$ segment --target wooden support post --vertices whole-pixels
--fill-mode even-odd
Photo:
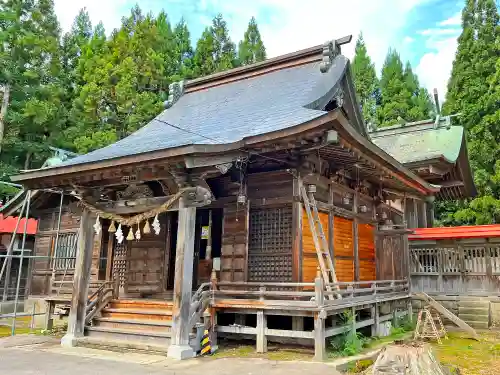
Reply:
[[[412,298],[408,299],[407,306],[408,314],[408,318],[410,322],[413,322],[413,315]]]
[[[292,330],[295,331],[304,331],[304,317],[300,316],[293,316],[292,319]]]
[[[323,361],[326,357],[326,350],[325,346],[326,342],[325,331],[325,320],[321,312],[314,312],[314,342],[315,352],[314,359],[318,361]]]
[[[90,277],[91,273],[92,254],[93,244],[93,232],[91,216],[89,211],[84,209],[81,217],[80,228],[77,251],[75,262],[75,270],[73,284],[70,314],[68,320],[68,327],[66,335],[61,340],[61,346],[75,346],[77,338],[84,335],[84,329]]]
[[[396,306],[397,302],[395,301],[394,300],[391,304],[392,321],[392,325],[393,327],[397,327],[398,320],[397,313],[397,308]]]
[[[319,269],[318,269],[316,278],[315,279],[315,299],[318,307],[322,307],[324,304],[324,281],[322,277]]]
[[[334,213],[332,209],[330,209],[328,215],[328,241],[330,254],[334,265],[335,267],[335,260],[334,237]],[[333,185],[330,184],[329,187],[328,203],[333,207],[334,201],[334,192]]]
[[[173,311],[173,318],[171,344],[168,349],[168,357],[176,359],[185,359],[194,357],[194,351],[189,345],[189,336],[191,327],[188,326],[190,306],[191,306],[193,264],[196,212],[196,207],[184,207],[184,201],[182,197],[179,201],[179,213],[175,268],[174,292]]]
[[[354,280],[359,282],[360,278],[359,252],[359,244],[358,221],[358,217],[357,217],[359,201],[359,194],[357,189],[354,194],[353,205],[353,211],[355,215],[353,221],[353,235],[354,269]]]
[[[267,322],[267,317],[264,312],[265,311],[257,311],[257,335],[256,339],[257,353],[263,353],[267,352],[267,340],[266,336]]]
[[[53,317],[55,305],[55,301],[47,301],[46,304],[46,313],[45,318],[44,329],[48,331],[52,330],[53,326]]]
[[[301,180],[299,174],[293,179],[293,187],[292,220],[292,280],[297,282],[302,280],[302,271],[301,267],[302,261],[302,224],[303,208],[301,200],[300,189]]]
[[[377,336],[380,334],[379,331],[380,320],[379,311],[379,307],[378,303],[375,303],[373,307],[372,314],[372,318],[374,319],[374,323],[372,326],[372,336]]]

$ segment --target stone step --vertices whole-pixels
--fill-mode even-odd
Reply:
[[[171,332],[172,320],[150,320],[122,319],[102,317],[97,317],[93,319],[92,326],[111,328],[118,329],[146,331]]]
[[[471,315],[484,316],[489,317],[489,312],[490,314],[489,306],[488,308],[480,307],[464,307],[460,306],[458,311],[460,316],[461,315],[465,314],[466,315]]]
[[[489,320],[489,315],[485,315],[469,314],[459,314],[459,318],[467,322],[470,321],[484,321],[488,322]]]
[[[489,324],[488,321],[475,321],[469,320],[464,322],[468,323],[467,324],[474,328],[479,329],[487,329],[489,328]]]
[[[122,352],[125,350],[130,350],[153,354],[166,355],[170,343],[170,339],[162,339],[162,341],[154,339],[152,340],[144,340],[126,339],[122,337],[118,338],[112,335],[107,335],[101,332],[93,331],[90,336],[79,338],[76,342],[76,346],[82,347],[86,347],[95,349]]]
[[[488,308],[489,310],[490,302],[488,301],[460,301],[458,305],[460,310],[460,307],[465,308]]]
[[[170,343],[171,332],[160,332],[152,330],[140,330],[124,329],[94,326],[88,326],[85,328],[87,337],[90,337],[100,339],[106,341],[123,341],[131,343],[137,343],[168,346]]]

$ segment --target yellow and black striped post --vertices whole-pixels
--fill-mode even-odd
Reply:
[[[209,332],[206,328],[204,331],[204,333],[201,342],[201,355],[210,355],[211,353],[211,344],[209,336]]]

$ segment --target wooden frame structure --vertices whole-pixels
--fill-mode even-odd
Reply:
[[[368,138],[354,92],[349,63],[340,53],[340,45],[349,41],[349,37],[254,65],[172,86],[167,109],[143,129],[116,144],[73,159],[56,167],[27,172],[13,178],[32,190],[57,187],[81,200],[78,208],[68,202],[69,210],[81,214],[68,331],[62,343],[72,346],[86,334],[99,331],[98,323],[113,323],[112,318],[102,317],[109,303],[136,305],[138,300],[163,301],[162,309],[171,306],[172,323],[168,333],[150,334],[160,340],[169,338],[168,354],[175,358],[187,358],[193,355],[190,337],[194,324],[204,316],[214,335],[242,334],[257,337],[257,351],[265,351],[268,339],[304,339],[314,345],[317,359],[325,358],[325,338],[348,330],[369,327],[376,335],[383,321],[396,319],[408,311],[410,294],[407,232],[403,211],[390,203],[401,197],[425,201],[440,189],[425,182],[372,143]],[[336,284],[317,276],[319,262],[301,193],[303,185],[313,192],[330,257],[334,260]],[[88,287],[100,270],[93,272],[96,253],[106,254],[105,284],[92,293]],[[152,148],[146,139],[137,139],[145,136],[158,137],[159,128],[179,143]],[[228,127],[225,137],[232,140],[231,127],[242,123],[238,140],[222,142],[215,138],[225,120]],[[355,318],[350,327],[340,326],[339,314],[349,311]],[[255,96],[267,90],[275,91],[272,104]],[[290,329],[277,325],[273,316],[290,317]],[[115,221],[123,226],[124,236],[112,231]],[[149,229],[153,215],[156,235],[143,227],[146,220]],[[302,103],[290,102],[290,96],[297,94]],[[261,107],[255,112],[251,105],[256,100]],[[196,131],[198,122],[209,124]],[[108,329],[106,333],[124,333]]]

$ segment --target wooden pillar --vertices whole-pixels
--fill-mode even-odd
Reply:
[[[358,219],[357,215],[358,211],[359,199],[358,191],[356,190],[354,194],[353,205],[353,211],[355,215],[353,221],[353,235],[354,269],[354,281],[360,281],[359,253],[359,242],[358,223]]]
[[[325,331],[325,320],[322,316],[321,312],[314,312],[314,344],[315,352],[314,359],[318,361],[323,361],[326,357],[326,350],[325,346],[326,342]]]
[[[265,311],[257,311],[257,338],[256,336],[257,352],[259,353],[263,353],[267,352],[267,339],[266,335],[267,323],[267,317],[264,312]]]
[[[373,319],[374,319],[374,323],[372,326],[371,333],[372,331],[372,336],[378,336],[379,334],[379,328],[380,320],[379,311],[379,307],[378,303],[376,303],[372,306],[371,310],[371,314]]]
[[[304,317],[302,316],[293,316],[292,319],[292,330],[295,331],[304,331]]]
[[[179,201],[179,213],[175,268],[173,315],[171,343],[168,349],[168,357],[176,359],[185,359],[194,357],[194,351],[189,345],[189,339],[190,327],[188,326],[189,314],[191,303],[194,248],[196,213],[196,207],[184,207],[184,201],[182,197]]]
[[[334,265],[335,267],[335,260],[334,237],[334,213],[332,209],[330,209],[328,215],[328,237],[329,251]],[[329,188],[328,202],[332,207],[334,203],[334,194],[333,185],[330,184]]]
[[[55,305],[55,301],[47,301],[46,304],[46,313],[45,318],[44,329],[48,331],[52,330],[53,326],[53,317]]]
[[[68,327],[66,335],[61,340],[61,346],[75,346],[77,338],[84,335],[85,316],[88,297],[89,283],[91,275],[92,252],[93,246],[93,232],[91,216],[89,211],[84,209],[81,217],[80,228],[77,251],[75,262],[75,270],[73,284],[70,314],[68,320]]]
[[[293,198],[292,227],[292,281],[302,281],[302,243],[302,220],[303,210],[300,192],[301,180],[298,174],[293,180]]]

